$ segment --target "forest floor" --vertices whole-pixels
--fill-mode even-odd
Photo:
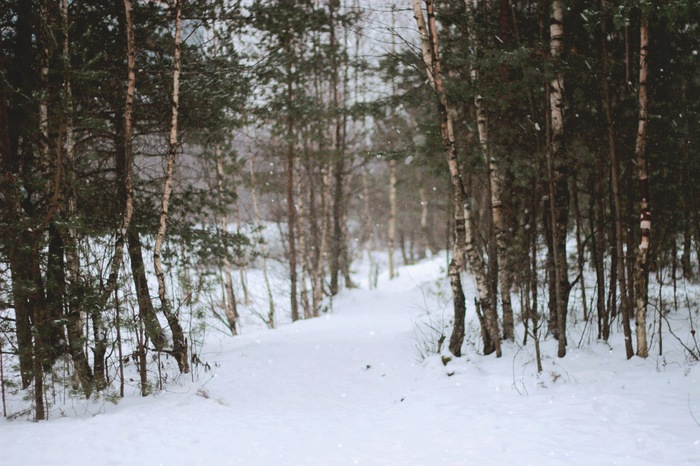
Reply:
[[[467,333],[466,356],[443,364],[440,355],[430,354],[443,327],[449,325],[450,308],[444,256],[400,269],[400,276],[390,281],[380,274],[380,288],[345,290],[334,300],[332,312],[316,319],[286,324],[275,330],[250,329],[234,339],[213,331],[199,356],[211,370],[198,370],[196,379],[185,377],[171,381],[161,393],[143,399],[132,385],[118,404],[70,399],[53,409],[49,422],[0,421],[0,464],[4,465],[392,465],[700,465],[700,365],[691,363],[669,334],[664,335],[665,355],[627,361],[619,332],[606,344],[587,337],[584,323],[573,324],[567,358],[556,359],[556,342],[549,338],[542,342],[544,372],[537,374],[533,345],[506,344],[502,359],[477,354],[478,332],[472,321]],[[688,310],[677,317],[679,326],[687,326]],[[468,288],[468,304],[473,302],[473,289]]]

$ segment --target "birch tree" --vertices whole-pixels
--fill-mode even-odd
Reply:
[[[640,190],[640,223],[641,237],[636,257],[635,282],[637,355],[644,358],[648,357],[648,350],[646,330],[646,320],[648,296],[649,266],[649,254],[651,222],[649,183],[645,150],[646,149],[648,118],[648,98],[647,93],[649,38],[649,8],[643,4],[640,28],[640,46],[638,94],[638,125],[635,148],[635,154]]]
[[[181,373],[189,373],[189,367],[187,342],[177,314],[173,309],[167,294],[167,288],[164,269],[162,265],[161,252],[167,228],[168,213],[172,191],[174,166],[178,147],[178,127],[181,60],[181,26],[182,0],[174,0],[174,9],[175,21],[173,71],[171,102],[171,120],[166,170],[159,220],[159,224],[154,247],[154,263],[156,276],[158,283],[158,295],[161,303],[161,307],[172,333],[173,341],[173,347],[171,351],[177,362]]]
[[[127,81],[125,103],[123,109],[123,125],[120,148],[116,155],[116,168],[118,184],[118,195],[122,210],[122,216],[120,224],[115,233],[114,251],[109,275],[105,286],[101,293],[100,304],[94,308],[91,314],[93,325],[93,331],[95,342],[93,369],[94,376],[97,389],[104,389],[107,383],[105,371],[106,331],[101,313],[107,303],[111,298],[118,284],[118,279],[123,260],[124,249],[127,233],[130,227],[134,211],[133,186],[133,112],[136,83],[135,66],[134,28],[132,14],[132,5],[130,0],[124,0],[125,25],[127,56]]]
[[[489,258],[489,267],[497,267],[498,283],[500,289],[503,317],[504,338],[512,341],[514,337],[514,328],[513,313],[510,295],[510,279],[507,250],[508,240],[508,232],[502,212],[502,184],[500,170],[497,160],[491,149],[488,110],[485,102],[480,92],[480,85],[479,73],[476,63],[479,52],[479,40],[475,28],[474,0],[465,0],[471,60],[470,71],[470,77],[475,90],[474,97],[474,103],[480,148],[485,162],[488,168],[488,189],[490,193],[490,208],[492,227],[495,231],[496,248],[497,256]],[[496,296],[490,298],[490,306],[495,306]]]
[[[237,326],[238,314],[233,285],[232,270],[231,262],[228,256],[224,256],[223,263],[224,287],[224,299],[225,313],[229,329],[233,335],[237,335],[238,331]],[[220,202],[222,201],[225,182],[225,177],[223,156],[223,152],[220,145],[216,144],[215,150],[217,173],[217,191]],[[228,216],[224,213],[220,218],[220,228],[222,233],[226,234],[228,227]]]
[[[390,207],[388,230],[388,246],[389,278],[392,279],[396,276],[394,255],[396,245],[395,241],[396,233],[397,200],[396,185],[397,181],[396,170],[397,163],[395,157],[392,157],[389,162],[389,209]]]
[[[71,75],[69,30],[70,24],[68,0],[61,0],[61,16],[62,48],[61,58],[63,67],[63,83],[65,95],[65,152],[66,172],[65,177],[66,217],[70,223],[77,221],[77,203],[75,190],[76,172],[76,158],[74,138],[73,100]],[[83,310],[82,304],[74,292],[69,292],[68,313],[66,321],[69,351],[74,365],[77,378],[81,384],[87,397],[91,395],[93,378],[92,371],[83,348],[85,338],[81,314]],[[66,267],[73,290],[77,289],[81,280],[81,268],[77,232],[75,226],[69,226],[63,233],[63,240],[65,245]]]
[[[456,356],[460,356],[465,331],[464,322],[466,307],[464,293],[461,280],[461,272],[464,268],[466,254],[470,253],[470,258],[474,258],[474,250],[468,251],[466,241],[472,234],[466,230],[465,222],[470,216],[470,208],[464,197],[464,190],[457,155],[452,117],[443,84],[434,6],[434,0],[426,0],[427,23],[419,0],[412,0],[414,15],[421,38],[421,49],[429,80],[435,92],[440,122],[441,140],[450,174],[454,228],[453,256],[450,262],[448,272],[453,296],[454,324],[449,346],[450,351]],[[496,351],[497,356],[501,357],[500,339],[497,318],[486,308],[484,316],[484,326],[490,338],[484,349],[485,353]],[[480,288],[480,295],[488,295],[487,288]],[[480,278],[485,278],[477,272],[478,287]],[[486,284],[482,281],[481,286]]]

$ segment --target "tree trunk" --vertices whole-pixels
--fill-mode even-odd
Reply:
[[[133,175],[132,171],[133,155],[133,120],[132,116],[135,91],[135,50],[131,0],[123,0],[125,11],[125,30],[127,38],[127,85],[124,109],[122,137],[117,145],[120,149],[116,155],[116,168],[118,183],[118,194],[122,209],[122,219],[115,233],[115,239],[114,252],[109,275],[106,283],[102,290],[101,298],[96,312],[101,312],[108,302],[117,286],[120,269],[122,264],[125,241],[125,237],[130,225],[134,210],[133,191]],[[95,365],[95,379],[99,383],[98,369]],[[100,325],[93,323],[94,327]]]
[[[41,270],[39,264],[40,253],[38,243],[33,238],[32,285],[32,291],[30,291],[30,304],[34,341],[34,362],[33,366],[35,417],[36,421],[46,419],[43,382],[44,378],[44,369],[48,370],[50,365],[50,328],[51,317],[46,306],[49,302],[45,301],[43,285],[39,286],[41,282]],[[47,0],[40,0],[39,5],[39,32],[38,36],[40,48],[39,90],[39,128],[40,134],[38,147],[39,151],[39,163],[49,165],[49,136],[48,101],[49,85],[48,81],[49,67],[49,24]],[[60,170],[60,160],[56,169]]]
[[[56,224],[51,222],[48,229],[48,256],[46,262],[45,280],[46,304],[44,309],[46,321],[44,330],[45,356],[44,367],[48,372],[55,361],[66,352],[65,339],[65,334],[63,326],[63,313],[66,283],[64,253],[65,249],[62,237]]]
[[[156,237],[154,248],[154,260],[155,272],[158,284],[158,295],[161,303],[161,307],[171,330],[173,338],[173,347],[171,351],[177,362],[181,373],[189,373],[189,367],[187,342],[176,312],[172,309],[170,301],[167,296],[167,291],[164,271],[161,260],[161,252],[166,232],[169,206],[172,190],[173,174],[178,144],[179,89],[179,83],[181,68],[181,0],[175,0],[175,29],[173,75],[173,85],[171,97],[171,123],[165,180],[163,191],[158,231]]]
[[[223,261],[224,289],[225,292],[224,299],[225,312],[229,329],[232,335],[237,335],[238,332],[237,327],[238,314],[233,286],[232,269],[228,255],[225,255]],[[220,203],[223,202],[224,175],[223,157],[220,145],[217,144],[215,150],[217,169],[217,191]],[[228,230],[228,216],[224,213],[219,220],[221,231],[225,234]]]
[[[339,0],[330,0],[329,5],[329,22],[330,32],[329,45],[331,57],[331,80],[332,102],[334,117],[333,146],[335,159],[333,171],[333,179],[332,230],[330,249],[330,296],[335,296],[339,290],[339,276],[342,266],[342,258],[346,239],[343,233],[344,211],[345,198],[344,194],[345,178],[345,121],[342,110],[344,104],[345,96],[341,96],[340,67],[338,50],[339,44],[335,32],[335,12],[339,5]]]
[[[127,232],[128,247],[127,248],[130,259],[130,264],[139,311],[139,317],[143,322],[147,334],[156,349],[161,350],[168,344],[162,328],[158,319],[151,299],[143,256],[142,245],[139,233],[132,225]]]
[[[34,365],[33,369],[34,387],[35,419],[40,420],[46,419],[47,415],[44,402],[44,367],[47,361],[47,354],[48,345],[44,338],[46,334],[47,319],[44,313],[45,305],[43,294],[43,287],[40,266],[38,262],[32,267],[33,285],[35,288],[30,299],[32,312],[33,322],[35,328],[34,337]]]
[[[601,23],[601,48],[603,56],[603,76],[602,81],[604,93],[604,104],[608,134],[611,177],[611,187],[615,221],[615,247],[616,269],[621,299],[620,304],[627,359],[632,358],[633,352],[631,340],[630,317],[630,305],[627,292],[627,282],[625,278],[625,271],[623,246],[622,202],[620,186],[619,163],[616,142],[616,134],[612,104],[612,90],[609,82],[610,66],[607,48],[607,33],[606,18],[602,18]],[[604,340],[609,334],[609,327],[604,330]],[[602,0],[603,9],[607,7],[607,0]]]
[[[330,209],[331,201],[331,187],[330,164],[326,164],[322,169],[322,181],[323,189],[321,195],[321,215],[320,236],[316,266],[314,277],[314,287],[313,300],[314,316],[318,315],[320,311],[320,307],[324,292],[323,283],[325,264],[328,246]]]
[[[352,260],[349,241],[348,222],[348,202],[349,196],[348,189],[352,182],[352,172],[345,174],[343,201],[342,201],[341,224],[341,238],[343,239],[341,243],[340,270],[341,274],[342,274],[346,289],[353,289],[357,286],[352,280],[350,271],[350,267]]]
[[[306,240],[306,229],[307,221],[306,208],[304,200],[304,187],[302,181],[301,159],[298,154],[294,161],[294,186],[297,203],[297,233],[299,249],[299,254],[302,264],[302,270],[300,284],[301,303],[305,319],[311,318],[313,314],[308,296],[307,279],[309,268],[308,254]],[[305,143],[304,153],[308,150]]]
[[[275,324],[275,315],[274,298],[268,272],[266,248],[264,242],[259,244],[259,251],[262,258],[263,266],[263,276],[267,293],[268,301],[268,307],[267,324],[269,328],[274,328]],[[254,167],[254,155],[251,151],[249,158],[249,164],[251,187],[251,196],[252,200],[256,226],[261,227],[261,217],[258,204],[257,197],[256,183]]]
[[[553,0],[551,6],[550,29],[550,50],[552,58],[560,71],[549,84],[548,91],[549,112],[548,116],[550,139],[547,152],[553,255],[555,278],[555,292],[556,330],[555,335],[558,341],[558,357],[564,357],[566,353],[566,320],[568,309],[569,286],[566,247],[566,240],[569,208],[568,169],[564,144],[564,78],[561,72],[561,61],[564,50],[564,13],[565,9],[563,0]]]
[[[298,302],[297,295],[297,262],[296,239],[296,209],[294,197],[294,174],[295,166],[294,115],[292,111],[293,98],[294,96],[292,70],[292,64],[288,60],[287,65],[287,145],[286,171],[287,191],[287,209],[288,231],[290,279],[290,288],[291,318],[293,322],[299,320]],[[285,47],[291,47],[291,43],[287,43]],[[287,50],[287,54],[291,54],[291,50]]]
[[[692,191],[689,196],[683,196],[682,206],[684,212],[690,212],[690,215],[685,216],[683,232],[683,249],[681,261],[682,266],[683,278],[689,280],[695,278],[694,267],[691,263],[693,229],[700,221],[697,217],[697,210],[695,207],[695,198]],[[681,186],[693,186],[692,173],[690,166],[691,152],[691,146],[690,137],[691,133],[690,124],[693,119],[692,115],[685,111],[684,118],[684,134],[685,140],[683,144],[683,169],[681,175]],[[688,90],[690,86],[690,79],[686,77],[683,81],[682,90],[682,103],[684,108],[688,108]],[[697,248],[700,250],[700,243]]]
[[[118,279],[122,263],[126,235],[130,226],[134,208],[133,202],[132,145],[132,139],[133,135],[132,124],[133,103],[135,91],[135,54],[133,25],[131,13],[132,9],[130,0],[124,0],[125,14],[125,28],[127,39],[127,72],[128,76],[124,112],[124,117],[121,143],[116,145],[121,148],[116,153],[116,168],[119,190],[118,195],[123,210],[120,225],[115,234],[114,252],[109,275],[106,284],[103,288],[99,304],[91,313],[94,343],[93,363],[93,374],[97,390],[103,390],[107,384],[105,363],[106,345],[106,331],[101,313],[118,285]]]
[[[452,193],[454,232],[453,256],[449,266],[449,274],[453,295],[454,317],[454,326],[450,341],[449,349],[456,356],[460,356],[464,335],[464,322],[466,306],[460,275],[464,267],[464,261],[466,250],[466,235],[465,212],[469,212],[469,204],[464,202],[464,190],[457,158],[452,118],[443,85],[434,7],[434,0],[426,0],[426,6],[428,21],[426,26],[419,0],[413,0],[414,13],[422,36],[424,56],[426,48],[430,53],[430,60],[428,73],[432,78],[432,82],[437,98],[438,113],[440,117],[441,138],[450,174]],[[497,320],[494,316],[487,313],[486,321],[487,331],[491,337],[497,356],[501,357],[500,338],[498,333]],[[485,348],[485,352],[492,348]]]
[[[645,151],[647,135],[648,111],[647,87],[648,71],[649,21],[647,9],[643,6],[640,28],[640,61],[638,98],[639,114],[635,153],[640,189],[640,220],[641,239],[637,252],[635,275],[636,321],[637,355],[644,358],[648,356],[646,325],[648,294],[649,268],[649,253],[651,221],[649,186],[646,157]]]
[[[498,283],[499,283],[503,317],[503,338],[512,342],[514,339],[514,320],[511,299],[511,288],[510,267],[508,257],[508,245],[510,240],[503,210],[501,177],[499,173],[499,169],[492,156],[490,162],[491,205],[493,226],[495,231],[495,236],[497,247]]]
[[[0,185],[4,202],[0,203],[5,208],[2,213],[16,227],[9,229],[14,235],[15,241],[8,243],[7,250],[12,286],[12,297],[16,319],[15,327],[21,383],[21,388],[26,389],[31,384],[32,378],[34,351],[32,340],[31,312],[28,301],[28,291],[30,287],[28,259],[28,252],[33,249],[30,244],[32,234],[20,225],[24,199],[19,192],[20,156],[19,152],[20,138],[28,140],[27,130],[13,125],[14,121],[31,120],[30,110],[19,102],[11,82],[7,79],[0,79],[0,154],[2,165],[2,178]],[[23,95],[29,95],[33,92],[28,75],[34,72],[34,65],[26,51],[32,48],[32,5],[28,2],[21,2],[17,4],[16,34],[17,38],[14,53],[18,57],[17,88]],[[0,70],[5,77],[11,75],[5,63],[5,52],[0,53]],[[0,33],[0,46],[4,45]]]
[[[429,219],[430,206],[422,178],[418,170],[419,197],[421,208],[420,224],[422,236],[424,240],[424,243],[421,247],[419,258],[425,257],[426,245],[434,257],[438,253],[439,249],[435,242],[435,238],[433,232],[433,228],[429,227],[428,217]]]
[[[92,391],[93,375],[83,348],[85,339],[81,315],[82,307],[77,291],[80,285],[81,277],[80,257],[78,247],[77,230],[72,226],[62,231],[69,284],[67,292],[67,304],[66,327],[68,338],[68,350],[73,362],[75,372],[85,394],[88,399]],[[65,177],[66,217],[71,225],[77,217],[77,204],[75,191],[76,173],[76,166],[73,130],[74,126],[73,119],[72,85],[70,77],[69,16],[68,0],[61,0],[62,40],[63,83],[65,95],[65,115],[64,119],[65,135],[65,144],[64,157],[66,169]]]
[[[601,176],[594,176],[594,180],[591,192],[594,193],[596,200],[590,203],[589,215],[590,229],[593,233],[592,237],[591,248],[592,255],[596,276],[596,300],[597,318],[598,338],[607,341],[609,334],[609,322],[605,300],[606,291],[604,253],[606,248],[605,244],[605,210],[604,206],[605,192]],[[597,156],[597,172],[601,174],[606,172],[603,161],[603,156],[600,152]]]
[[[425,187],[421,185],[422,182],[419,176],[419,200],[421,208],[420,222],[421,234],[423,241],[419,243],[421,248],[419,252],[418,258],[423,259],[426,255],[426,250],[430,250],[433,256],[436,252],[433,248],[432,233],[428,226],[428,212],[429,210]]]
[[[502,211],[502,186],[501,177],[497,161],[492,152],[490,139],[488,113],[482,97],[478,92],[480,86],[479,79],[479,73],[474,63],[478,55],[479,42],[475,28],[474,4],[472,0],[464,0],[467,14],[467,24],[472,62],[470,69],[472,84],[477,90],[474,101],[480,148],[485,162],[488,167],[488,179],[490,195],[490,212],[493,235],[489,234],[489,240],[495,242],[489,255],[489,270],[494,266],[495,281],[491,288],[490,308],[494,309],[497,302],[496,296],[500,285],[501,298],[503,314],[504,339],[512,341],[514,337],[514,326],[513,313],[510,294],[510,280],[507,256],[508,234]]]
[[[530,313],[529,317],[532,322],[532,335],[535,345],[537,369],[540,374],[543,370],[541,361],[540,342],[540,319],[538,299],[538,250],[537,245],[538,241],[537,226],[537,210],[538,200],[540,196],[538,190],[534,190],[534,194],[531,203],[531,209],[530,228],[528,232],[529,238],[530,261],[528,270],[529,274],[528,288],[530,289],[531,298]]]
[[[389,270],[389,278],[392,279],[396,276],[395,269],[394,253],[396,246],[395,238],[396,234],[396,205],[397,201],[396,196],[396,160],[392,158],[389,162],[389,198],[390,210],[388,230],[388,236],[389,248],[388,252]]]
[[[581,292],[581,299],[583,315],[583,320],[587,321],[589,316],[586,292],[586,283],[584,274],[585,254],[583,243],[581,238],[582,232],[582,223],[578,193],[578,174],[576,171],[573,176],[572,191],[572,200],[574,208],[575,220],[575,235],[577,250],[577,260],[578,270]]]
[[[479,297],[478,308],[484,311],[483,322],[487,327],[485,332],[482,328],[482,336],[484,344],[484,353],[488,354],[496,350],[500,357],[500,338],[498,329],[497,302],[499,271],[499,252],[494,227],[494,214],[500,222],[500,178],[496,170],[495,161],[491,161],[488,127],[488,118],[480,95],[476,95],[474,100],[479,141],[482,155],[489,167],[489,177],[487,183],[487,194],[489,209],[489,261],[488,268],[475,240],[475,224],[469,199],[464,206],[465,230],[466,235],[465,244],[465,253],[470,265],[471,271],[475,275]],[[475,19],[474,4],[465,0],[468,31],[472,56],[476,58],[478,41],[475,30]],[[510,308],[510,320],[504,315],[504,325],[508,325],[511,329],[505,331],[508,335],[512,334],[512,308]],[[470,75],[474,84],[478,84],[478,72],[473,65],[470,70]],[[510,304],[510,297],[509,292],[505,303]],[[494,198],[493,192],[494,188],[498,191]],[[492,209],[495,201],[496,210]]]
[[[368,288],[373,290],[374,264],[374,258],[372,253],[372,249],[374,246],[374,229],[372,219],[370,204],[370,194],[368,170],[364,169],[362,173],[362,190],[363,202],[363,239],[362,243],[369,259]]]
[[[107,347],[107,331],[102,313],[102,309],[96,309],[91,312],[93,338],[94,342],[93,357],[93,373],[95,382],[95,386],[98,391],[107,388],[106,360],[105,362]]]

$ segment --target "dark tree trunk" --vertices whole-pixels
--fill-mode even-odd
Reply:
[[[341,110],[344,103],[344,96],[341,97],[340,67],[338,50],[339,44],[336,35],[335,13],[340,4],[338,0],[330,0],[329,18],[330,36],[329,42],[332,65],[331,85],[334,115],[334,123],[333,144],[335,160],[333,172],[332,232],[330,246],[330,295],[335,296],[339,290],[339,277],[343,267],[343,257],[345,245],[344,226],[344,210],[345,198],[344,194],[345,180],[345,120]]]
[[[65,352],[65,336],[62,325],[65,288],[65,282],[64,243],[57,227],[52,222],[49,226],[49,237],[48,254],[46,270],[46,334],[45,338],[46,354],[45,369],[49,369],[52,364]]]
[[[296,240],[296,208],[294,198],[294,174],[295,168],[294,164],[295,156],[295,133],[294,116],[292,109],[294,94],[292,70],[292,63],[288,60],[287,67],[287,135],[286,174],[287,190],[286,195],[287,205],[288,239],[290,286],[291,318],[293,322],[299,320],[298,300],[297,295],[297,263]],[[288,49],[292,46],[289,41],[285,45]],[[291,51],[287,49],[287,53],[291,56]]]
[[[157,317],[150,294],[143,256],[140,235],[133,226],[127,231],[128,245],[128,251],[133,280],[139,308],[139,317],[143,321],[146,333],[153,344],[156,350],[161,350],[167,345],[167,341]]]
[[[87,357],[83,349],[85,340],[81,315],[82,305],[82,297],[81,270],[77,231],[75,227],[63,228],[61,232],[65,253],[65,264],[69,280],[66,289],[67,313],[65,317],[65,325],[68,338],[68,351],[72,359],[76,376],[87,398],[92,393],[93,378]],[[65,105],[63,117],[65,132],[65,165],[64,188],[65,198],[64,215],[69,224],[74,224],[77,220],[76,182],[77,178],[73,131],[74,127],[73,114],[74,110],[72,89],[69,32],[70,27],[69,18],[69,0],[61,0],[61,29],[63,45],[61,57],[63,66],[63,84],[65,95]]]
[[[609,335],[603,331],[604,327],[608,330],[608,319],[605,301],[605,294],[607,286],[605,280],[605,266],[604,262],[605,240],[604,200],[605,196],[605,190],[600,176],[595,176],[595,180],[592,184],[591,192],[594,193],[596,200],[590,204],[589,212],[590,228],[592,232],[591,252],[596,276],[596,299],[598,338],[606,341]],[[597,163],[598,173],[604,173],[602,154],[597,155]]]
[[[552,60],[559,69],[557,75],[549,82],[547,102],[548,106],[547,119],[548,134],[550,135],[547,153],[550,203],[554,269],[556,280],[555,284],[556,336],[558,343],[558,357],[564,357],[566,353],[566,321],[568,310],[568,299],[570,288],[567,263],[566,244],[570,198],[568,180],[569,163],[567,159],[564,136],[564,78],[561,69],[561,62],[564,51],[564,13],[565,9],[563,0],[553,0],[551,5],[550,28],[550,45]]]
[[[572,189],[572,200],[574,208],[575,218],[575,234],[577,249],[577,262],[579,279],[581,290],[581,296],[583,315],[583,320],[588,321],[588,308],[586,292],[586,284],[584,275],[585,253],[581,236],[582,234],[582,222],[579,201],[578,183],[577,174],[575,174],[573,178]]]
[[[624,255],[622,247],[623,239],[622,212],[620,186],[619,164],[616,143],[616,136],[612,106],[612,91],[609,81],[609,60],[607,48],[607,40],[606,17],[601,20],[601,46],[603,58],[603,67],[604,71],[602,79],[604,94],[604,104],[608,133],[611,174],[611,192],[614,210],[615,224],[615,255],[618,261],[615,265],[620,292],[621,301],[620,303],[627,358],[631,358],[633,354],[631,341],[630,318],[630,309],[627,291],[627,283],[625,277]],[[607,2],[603,0],[601,5],[605,7]]]
[[[30,294],[30,304],[32,311],[33,324],[35,328],[34,335],[34,368],[33,366],[35,415],[37,421],[46,419],[46,413],[44,401],[44,372],[50,370],[50,362],[48,341],[49,327],[50,322],[46,313],[46,304],[43,292],[44,286],[41,274],[40,263],[37,259],[32,266],[33,290]],[[39,253],[37,249],[34,256],[38,259]]]

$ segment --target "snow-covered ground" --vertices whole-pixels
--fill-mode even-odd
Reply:
[[[619,332],[608,344],[594,342],[577,349],[573,336],[566,359],[556,359],[556,341],[547,340],[542,343],[544,372],[537,375],[532,346],[506,345],[503,359],[478,355],[471,345],[479,344],[475,326],[469,327],[466,356],[443,365],[440,355],[419,358],[450,316],[449,293],[444,277],[445,256],[401,269],[399,277],[391,281],[381,275],[379,290],[345,290],[334,300],[332,313],[317,319],[286,324],[275,330],[244,328],[244,334],[234,338],[210,331],[200,357],[212,367],[210,371],[200,370],[197,380],[185,377],[168,385],[159,395],[141,398],[134,386],[118,404],[68,399],[48,422],[0,421],[0,465],[432,465],[700,465],[700,368],[665,334],[665,355],[626,361]]]

